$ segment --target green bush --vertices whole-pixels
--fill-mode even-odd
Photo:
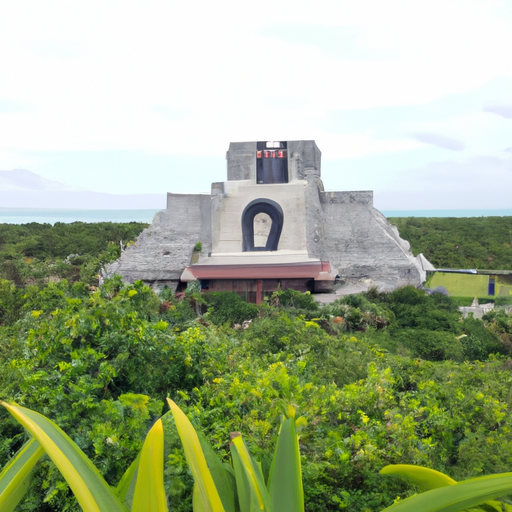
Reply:
[[[373,303],[363,294],[345,296],[337,299],[332,303],[323,307],[321,311],[322,315],[334,317],[341,317],[343,320],[342,326],[344,330],[351,332],[358,331],[366,331],[371,328],[380,329],[386,328],[394,323],[395,318],[393,313],[385,303]]]
[[[248,328],[244,332],[243,336],[247,343],[247,349],[251,352],[259,355],[284,353],[286,355],[300,356],[308,352],[315,346],[320,345],[327,336],[325,332],[314,322],[304,320],[304,318],[292,316],[279,312],[275,312],[269,316],[255,319]]]
[[[126,286],[117,275],[93,292],[84,284],[62,282],[22,289],[1,280],[0,303],[5,324],[0,326],[0,397],[34,408],[56,419],[113,482],[136,449],[167,393],[172,396],[227,459],[227,441],[231,431],[242,431],[265,465],[279,427],[278,415],[288,403],[297,406],[307,509],[315,512],[377,510],[414,491],[407,485],[379,477],[378,471],[388,463],[415,463],[445,471],[457,480],[511,468],[512,427],[511,360],[493,354],[495,347],[510,347],[512,338],[512,316],[494,310],[482,320],[461,320],[450,298],[429,296],[415,289],[389,294],[374,292],[345,298],[310,314],[320,318],[313,321],[297,314],[305,309],[247,304],[236,295],[187,293],[181,302],[167,289],[158,297],[141,282]],[[46,461],[41,464],[34,486],[24,504],[25,510],[76,510],[66,486]],[[166,434],[166,486],[176,512],[189,512],[191,481],[177,438]],[[0,412],[0,464],[24,441],[21,431]],[[342,316],[355,335],[339,334],[326,316]],[[248,329],[231,329],[225,326],[253,317]],[[142,405],[133,395],[151,397]],[[377,328],[378,317],[384,318],[383,328]],[[208,301],[208,316],[201,308]],[[111,436],[118,428],[119,440]]]
[[[251,304],[244,301],[240,296],[233,292],[211,292],[203,294],[203,298],[208,306],[208,312],[207,319],[216,325],[220,325],[227,324],[231,325],[255,318],[258,314],[258,308],[255,304]]]
[[[289,288],[288,289],[275,291],[267,300],[274,306],[282,308],[291,308],[295,310],[302,310],[312,312],[318,312],[319,306],[311,293],[307,292],[303,293]]]
[[[121,253],[121,244],[125,245],[136,238],[147,225],[140,223],[112,223],[108,222],[94,223],[75,222],[70,224],[57,223],[53,226],[46,224],[30,223],[21,225],[7,224],[0,224],[0,276],[14,282],[19,287],[31,284],[45,285],[49,280],[66,279],[72,282],[81,280],[90,285],[98,286],[98,274],[103,265],[118,258]]]
[[[452,301],[450,297],[440,294],[427,295],[423,290],[418,290],[411,286],[407,286],[393,291],[386,298],[387,305],[395,315],[397,326],[403,328],[417,328],[425,330],[459,332],[459,326],[458,322],[460,315],[457,305]]]
[[[387,219],[398,227],[401,237],[409,241],[413,254],[423,253],[430,262],[438,268],[491,269],[512,269],[512,253],[510,249],[512,226],[512,216],[504,217],[443,218],[421,218],[415,217],[391,218]]]
[[[410,350],[412,356],[433,361],[440,361],[450,359],[456,361],[463,361],[465,357],[464,347],[461,341],[453,333],[442,331],[433,331],[421,329],[403,329],[394,333],[394,335],[399,343]]]
[[[505,354],[509,353],[506,346],[500,342],[499,336],[494,332],[485,326],[483,321],[470,316],[462,320],[462,330],[464,334],[460,339],[464,349],[465,359],[471,361],[478,360],[482,361],[487,359],[490,354]]]
[[[5,325],[11,325],[20,317],[20,310],[23,304],[22,295],[22,291],[11,282],[0,278],[0,326]]]

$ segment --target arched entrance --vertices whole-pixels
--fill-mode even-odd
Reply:
[[[260,198],[252,201],[247,205],[242,214],[243,252],[260,251],[276,251],[278,248],[279,241],[283,225],[284,217],[283,211],[279,204],[269,199]],[[254,237],[254,217],[261,213],[265,213],[271,218],[271,228],[265,246],[255,246]]]

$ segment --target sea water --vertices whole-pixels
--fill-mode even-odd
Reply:
[[[151,223],[155,214],[161,210],[155,209],[121,210],[88,210],[54,209],[8,208],[0,208],[0,223],[21,224],[34,222],[54,224],[58,222],[64,223],[81,222],[138,222]],[[497,216],[512,216],[512,209],[488,210],[381,210],[386,217],[474,217]]]
[[[512,209],[464,209],[450,210],[439,209],[437,210],[382,210],[382,213],[387,217],[444,217],[442,218],[451,217],[479,217],[502,216],[512,216]]]
[[[58,222],[64,223],[81,222],[93,223],[98,222],[136,222],[151,223],[155,214],[161,210],[155,209],[117,210],[84,210],[62,209],[42,209],[20,208],[0,208],[0,223],[19,224],[32,223],[30,222],[54,224]]]

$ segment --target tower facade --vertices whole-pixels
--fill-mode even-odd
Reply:
[[[278,288],[294,288],[302,291],[325,292],[357,284],[362,288],[375,286],[385,291],[409,284],[418,285],[426,278],[421,263],[409,252],[409,244],[400,238],[398,232],[374,206],[372,191],[326,192],[321,181],[321,153],[314,141],[258,141],[231,143],[227,152],[227,181],[212,184],[210,195],[204,194],[185,195],[168,193],[166,210],[157,213],[152,224],[108,271],[120,273],[126,281],[141,279],[157,287],[166,285],[179,289],[191,281],[198,281],[203,290],[233,290],[252,301],[259,302],[263,295]],[[194,251],[197,242],[201,242],[201,251]]]

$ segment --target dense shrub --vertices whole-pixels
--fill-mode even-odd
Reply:
[[[23,303],[21,290],[15,286],[13,282],[0,278],[0,326],[5,325],[10,325],[16,321],[19,317],[19,313]]]
[[[350,332],[357,331],[365,331],[371,328],[382,329],[394,323],[395,318],[393,313],[385,303],[377,303],[372,302],[363,294],[345,296],[337,299],[332,303],[323,307],[322,310],[323,315],[342,318],[343,329]]]
[[[245,302],[239,295],[233,292],[211,292],[204,294],[203,297],[209,308],[208,313],[208,320],[217,325],[241,323],[254,318],[258,315],[258,306]]]
[[[432,361],[441,361],[446,360],[463,361],[465,357],[464,347],[459,338],[452,333],[443,331],[432,331],[421,329],[402,329],[394,333],[398,343],[409,349],[412,357],[417,357]]]
[[[512,217],[503,217],[444,218],[420,218],[416,217],[400,218],[389,218],[388,220],[397,226],[401,237],[410,242],[412,252],[416,255],[422,252],[435,267],[442,268],[512,269],[512,251],[511,247]]]
[[[57,223],[53,226],[49,224],[30,223],[21,225],[7,224],[0,224],[0,276],[14,282],[17,287],[32,284],[45,284],[52,280],[65,279],[72,282],[80,280],[92,285],[98,285],[98,275],[102,266],[118,258],[121,254],[121,247],[134,240],[147,225],[140,223],[113,223],[109,222],[91,223],[76,222],[71,224]]]
[[[152,420],[162,413],[163,398],[181,391],[186,392],[202,384],[220,366],[225,366],[228,350],[199,324],[177,330],[161,318],[160,308],[161,302],[151,290],[140,281],[130,285],[123,285],[119,279],[113,279],[93,293],[83,294],[84,288],[76,284],[69,286],[65,281],[42,288],[31,287],[24,299],[21,318],[13,325],[0,329],[1,384],[0,397],[37,410],[48,416],[54,417],[101,470],[111,484],[115,484],[140,448],[146,431]],[[34,497],[34,510],[40,510],[42,500],[47,500],[53,508],[76,510],[75,505],[59,475],[48,462],[41,466]],[[0,455],[3,459],[18,448],[22,442],[21,431],[10,422],[2,410],[0,424]],[[170,318],[172,310],[164,313]],[[9,338],[6,329],[12,330]]]
[[[289,288],[284,290],[277,290],[267,299],[269,303],[275,307],[289,309],[292,314],[309,313],[319,311],[319,306],[314,297],[310,292],[303,293]]]
[[[291,316],[274,311],[274,313],[257,319],[252,322],[248,329],[245,330],[243,337],[248,343],[248,349],[252,352],[261,356],[268,354],[276,354],[281,353],[298,357],[308,352],[314,347],[321,345],[322,341],[327,338],[326,333],[314,322],[306,321],[301,317]]]
[[[153,419],[162,412],[162,399],[167,395],[178,401],[216,447],[229,456],[229,432],[240,430],[265,467],[279,427],[279,414],[290,404],[297,407],[307,511],[379,510],[414,491],[404,483],[380,477],[378,471],[388,463],[415,463],[444,471],[457,479],[510,469],[512,440],[512,384],[511,361],[491,354],[496,348],[505,347],[512,331],[512,318],[501,311],[487,314],[484,322],[471,318],[461,321],[449,300],[409,288],[388,295],[375,292],[344,298],[331,306],[312,311],[314,319],[301,316],[293,306],[247,305],[236,295],[187,293],[177,297],[168,289],[157,296],[140,281],[128,286],[115,277],[94,291],[84,284],[61,282],[42,287],[30,286],[23,290],[2,282],[5,324],[0,326],[0,397],[31,407],[55,419],[93,460],[113,485],[132,459]],[[46,460],[39,467],[37,479],[22,507],[26,510],[77,510],[77,505],[52,465]],[[175,431],[170,427],[166,433],[166,486],[176,512],[189,512],[192,482]],[[0,411],[0,464],[24,442],[21,430]],[[342,316],[354,333],[339,332],[331,317]],[[246,329],[228,325],[253,316],[253,320]],[[409,307],[415,327],[408,326],[405,308]],[[202,310],[203,301],[208,301],[208,314]],[[422,324],[419,313],[423,310],[427,321]],[[377,317],[386,319],[378,329]],[[485,361],[460,362],[469,359]]]
[[[460,315],[457,307],[451,300],[451,298],[441,294],[436,294],[428,295],[422,290],[417,289],[411,286],[407,286],[393,291],[384,299],[395,316],[397,325],[403,328],[417,328],[438,331],[442,330],[455,332],[459,332],[458,323]]]
[[[510,347],[503,343],[495,332],[487,327],[482,320],[476,319],[471,316],[462,320],[462,331],[464,335],[460,336],[460,340],[464,349],[465,360],[478,360],[482,361],[487,359],[490,354],[505,354],[510,353]]]

